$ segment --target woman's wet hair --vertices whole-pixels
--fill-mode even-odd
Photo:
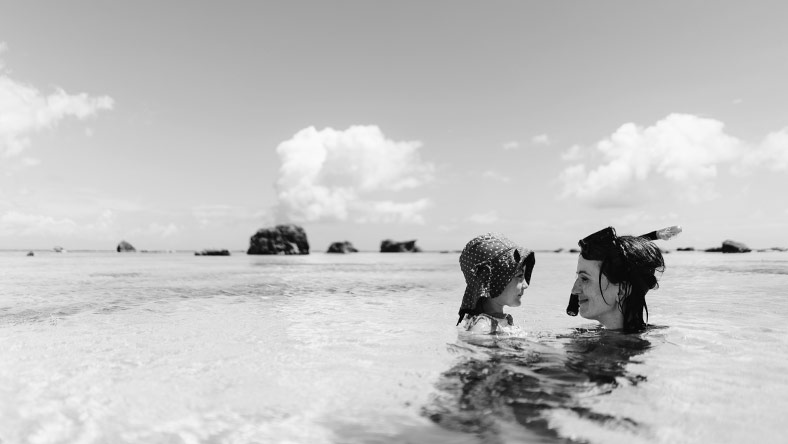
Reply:
[[[658,288],[656,273],[664,271],[665,265],[661,251],[654,243],[644,237],[628,236],[616,236],[614,229],[610,227],[584,239],[580,244],[582,257],[587,260],[601,261],[599,278],[600,292],[604,298],[600,276],[604,275],[610,283],[620,285],[618,306],[624,317],[623,328],[625,332],[641,331],[645,328],[648,317],[648,312],[645,296],[649,290]]]

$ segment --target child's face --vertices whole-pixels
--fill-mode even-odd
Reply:
[[[499,296],[495,298],[495,301],[503,305],[514,307],[520,306],[522,301],[521,300],[524,290],[528,287],[528,285],[524,278],[524,269],[520,269],[510,281]]]

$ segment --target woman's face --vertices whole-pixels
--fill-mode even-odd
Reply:
[[[576,280],[572,289],[572,294],[578,295],[579,307],[579,313],[583,318],[597,320],[608,328],[620,328],[623,321],[623,316],[617,305],[619,288],[619,284],[611,284],[604,275],[600,274],[601,261],[586,260],[579,254]],[[601,293],[600,290],[600,276],[601,280]]]
[[[505,305],[512,307],[517,307],[521,305],[521,300],[524,290],[528,287],[528,283],[525,280],[524,275],[524,271],[521,267],[509,282],[499,296],[494,299],[498,304]]]

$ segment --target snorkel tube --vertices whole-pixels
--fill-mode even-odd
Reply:
[[[657,230],[638,236],[638,237],[650,240],[668,240],[676,236],[683,231],[680,226],[671,226]],[[577,316],[579,309],[579,295],[575,294],[570,294],[569,304],[566,309],[567,316]],[[592,234],[590,237],[609,229],[605,229],[597,233]],[[583,246],[584,241],[588,237],[578,243]],[[615,237],[615,233],[613,230],[613,234]]]

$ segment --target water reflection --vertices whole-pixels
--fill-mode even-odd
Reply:
[[[651,347],[651,342],[645,339],[646,334],[624,334],[598,329],[579,329],[567,335],[534,340],[518,339],[469,338],[450,345],[450,350],[460,355],[459,362],[443,374],[436,385],[436,394],[430,403],[423,408],[423,414],[444,428],[474,434],[484,442],[502,442],[501,431],[517,426],[533,440],[541,442],[585,442],[585,440],[561,434],[555,424],[555,413],[565,413],[608,429],[638,434],[645,432],[645,426],[623,415],[614,415],[593,410],[590,398],[605,396],[622,384],[635,385],[645,382],[646,377],[627,370],[628,364],[638,362],[637,357]]]

